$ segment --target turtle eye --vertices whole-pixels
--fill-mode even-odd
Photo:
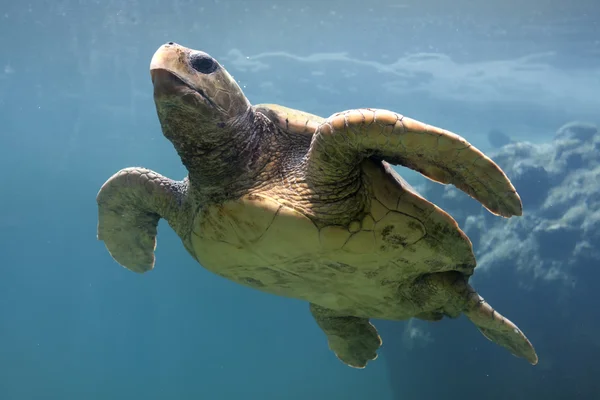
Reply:
[[[197,71],[203,74],[209,74],[213,72],[217,69],[217,64],[213,58],[207,55],[203,54],[195,54],[190,57],[190,65]]]

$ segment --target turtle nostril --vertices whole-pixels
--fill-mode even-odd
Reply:
[[[169,42],[166,44],[170,45],[174,45],[174,42]]]

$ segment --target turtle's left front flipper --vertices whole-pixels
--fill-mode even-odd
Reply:
[[[183,202],[187,185],[183,182],[176,182],[153,171],[142,168],[126,168],[113,175],[101,188],[97,196],[98,210],[98,224],[97,237],[104,242],[111,256],[121,265],[135,272],[145,272],[153,268],[155,259],[154,252],[156,245],[157,226],[160,218],[165,218],[171,225],[176,224]]]
[[[358,109],[338,113],[333,115],[320,125],[313,137],[307,161],[307,178],[317,184],[325,184],[342,182],[350,176],[360,162],[367,157],[376,157],[392,163],[408,167],[437,182],[454,185],[479,201],[494,214],[507,217],[523,214],[521,201],[514,187],[501,169],[490,159],[463,138],[451,132],[431,126],[389,111],[373,109]]]

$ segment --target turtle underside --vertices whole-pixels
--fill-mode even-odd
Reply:
[[[339,312],[339,314],[398,320],[411,317],[425,311],[427,298],[419,299],[418,282],[423,275],[447,271],[458,271],[467,275],[472,274],[475,263],[470,241],[448,214],[413,191],[386,162],[366,160],[362,164],[362,177],[367,195],[364,209],[357,213],[357,217],[343,225],[332,225],[314,218],[305,204],[294,204],[292,193],[308,189],[277,184],[266,190],[254,191],[237,200],[203,208],[196,217],[191,238],[193,256],[206,268],[233,281],[273,294],[302,299]]]

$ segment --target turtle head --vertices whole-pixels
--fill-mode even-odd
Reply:
[[[174,146],[187,169],[190,183],[196,193],[214,199],[223,194],[241,190],[255,182],[254,177],[264,164],[262,155],[269,154],[258,150],[264,141],[257,134],[255,114],[251,105],[235,80],[217,61],[207,53],[191,49],[172,43],[168,43],[160,47],[153,56],[150,67],[150,71],[154,88],[154,99],[163,134]]]
[[[164,135],[178,147],[176,142],[195,143],[202,147],[216,146],[231,139],[228,133],[234,131],[236,123],[251,110],[250,104],[239,86],[228,72],[212,57],[207,53],[187,48],[171,42],[160,47],[155,53],[151,61],[150,69],[154,90],[154,99]]]

